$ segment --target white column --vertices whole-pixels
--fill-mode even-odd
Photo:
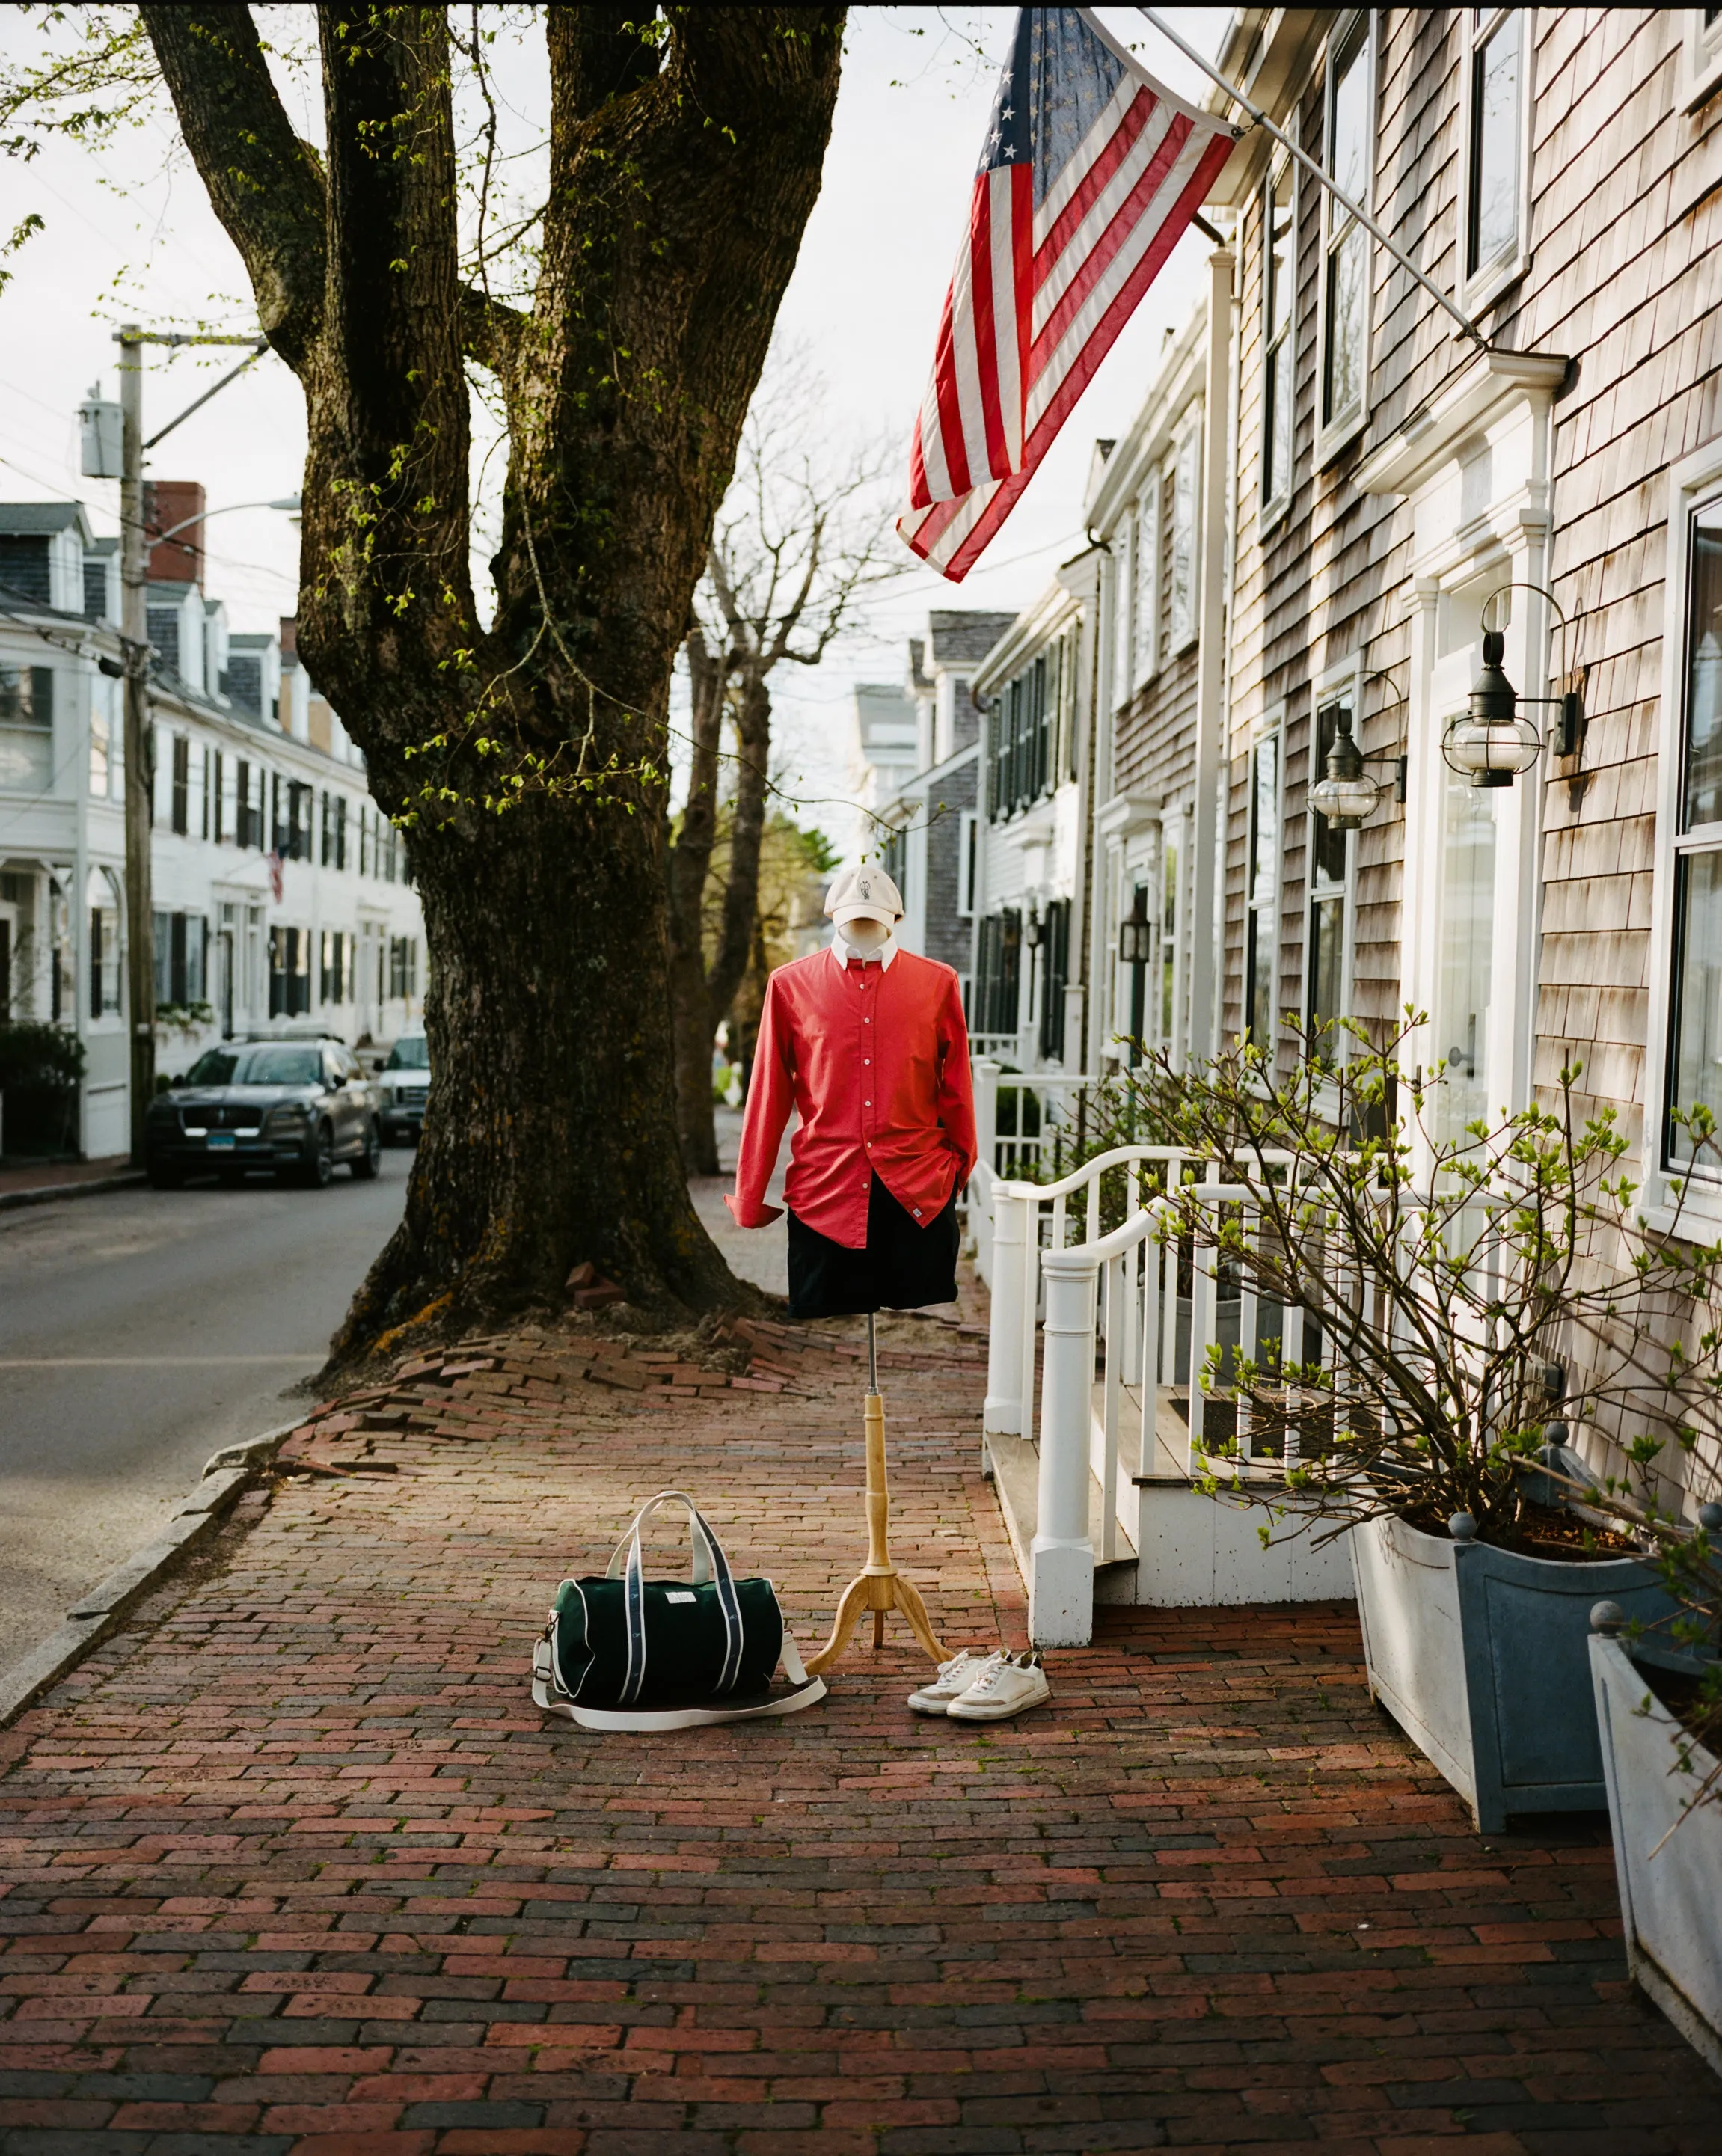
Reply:
[[[1214,1055],[1219,1044],[1219,969],[1217,958],[1223,896],[1215,867],[1224,732],[1225,618],[1228,390],[1233,254],[1222,248],[1211,254],[1203,424],[1203,466],[1194,824],[1188,886],[1191,893],[1190,986],[1186,1058],[1197,1065]]]
[[[983,1414],[983,1429],[987,1432],[1016,1435],[1022,1433],[1020,1343],[1017,1336],[1022,1297],[1025,1201],[997,1183],[992,1185],[992,1266],[987,1391]]]
[[[1043,1260],[1046,1291],[1037,1525],[1030,1553],[1029,1633],[1034,1645],[1043,1646],[1087,1645],[1093,1629],[1094,1553],[1089,1532],[1089,1429],[1094,1356],[1094,1289],[1096,1266],[1093,1251],[1048,1252]]]

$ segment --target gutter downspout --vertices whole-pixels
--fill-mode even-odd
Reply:
[[[1210,258],[1207,360],[1204,397],[1204,450],[1192,905],[1191,978],[1185,1065],[1206,1063],[1218,1050],[1220,974],[1217,962],[1222,901],[1215,858],[1219,834],[1225,711],[1225,624],[1230,416],[1229,372],[1233,257],[1229,249],[1217,249]]]

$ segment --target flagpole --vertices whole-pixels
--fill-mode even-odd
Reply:
[[[1458,324],[1484,353],[1494,348],[1475,324],[1415,264],[1361,207],[1340,189],[1325,171],[1268,118],[1265,113],[1226,79],[1152,8],[1143,5],[1136,10],[1281,146],[1345,208],[1391,256]]]

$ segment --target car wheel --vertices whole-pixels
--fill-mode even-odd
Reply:
[[[160,1190],[177,1189],[183,1186],[184,1171],[178,1167],[167,1163],[152,1161],[146,1164],[146,1176],[151,1188]]]
[[[379,1127],[374,1120],[367,1127],[363,1151],[350,1163],[351,1171],[355,1180],[373,1180],[379,1173],[382,1140]]]
[[[302,1179],[307,1186],[315,1188],[327,1188],[332,1179],[335,1164],[333,1133],[330,1126],[325,1123],[320,1126],[314,1137],[301,1170]]]

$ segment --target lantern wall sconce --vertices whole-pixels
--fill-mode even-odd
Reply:
[[[1389,781],[1371,777],[1366,767],[1371,762],[1393,764],[1396,771],[1392,785],[1397,800],[1406,799],[1407,758],[1402,753],[1386,757],[1365,757],[1352,737],[1350,712],[1342,707],[1336,716],[1335,737],[1327,756],[1325,775],[1309,789],[1307,805],[1337,832],[1360,829],[1388,789]]]
[[[1118,956],[1120,963],[1133,968],[1145,968],[1151,961],[1151,926],[1146,911],[1146,892],[1138,886],[1131,912],[1119,922]]]
[[[1024,928],[1024,940],[1031,950],[1038,948],[1043,939],[1043,921],[1037,908],[1030,908]]]
[[[1466,714],[1450,721],[1442,742],[1442,755],[1449,768],[1480,788],[1505,787],[1535,764],[1545,746],[1542,729],[1518,711],[1520,703],[1555,708],[1561,715],[1549,730],[1547,746],[1557,757],[1578,754],[1586,727],[1581,694],[1574,690],[1555,697],[1520,697],[1504,670],[1504,634],[1484,625],[1481,668],[1469,693]],[[1545,598],[1560,619],[1563,634],[1570,627],[1563,610],[1545,588],[1514,582],[1502,585],[1489,595],[1481,609],[1485,622],[1492,601],[1508,590],[1524,589]]]

